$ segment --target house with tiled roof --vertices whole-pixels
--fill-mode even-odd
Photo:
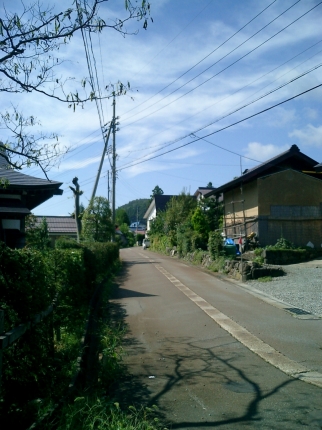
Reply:
[[[75,218],[71,216],[40,216],[36,215],[36,222],[35,226],[41,225],[45,218],[47,223],[49,236],[53,246],[57,239],[62,237],[66,237],[77,240],[77,227]]]
[[[316,247],[322,247],[322,177],[320,165],[317,161],[302,153],[297,146],[293,145],[290,149],[251,169],[245,170],[242,175],[206,194],[206,198],[213,195],[223,198],[224,206],[224,234],[238,242],[241,236],[244,240],[247,236],[256,235],[261,246],[273,245],[282,237],[292,242],[297,246],[305,246],[310,242]]]
[[[25,243],[25,217],[35,208],[55,195],[62,195],[63,191],[59,188],[63,183],[38,178],[24,174],[11,168],[4,157],[2,156],[0,150],[0,178],[1,182],[0,189],[0,240],[4,242],[9,246],[13,248],[23,247]]]
[[[193,195],[195,196],[198,201],[206,197],[204,196],[207,195],[210,191],[214,191],[216,189],[213,187],[198,187],[198,188]]]

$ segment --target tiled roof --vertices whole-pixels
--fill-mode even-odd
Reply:
[[[215,188],[213,187],[199,187],[194,194],[194,196],[198,196],[198,194],[204,195],[203,196],[211,191],[215,190]]]
[[[77,234],[77,230],[76,221],[75,219],[69,216],[36,216],[37,220],[37,223],[41,223],[45,217],[48,225],[49,233],[58,234]]]
[[[2,155],[0,150],[0,178],[7,179],[9,182],[9,186],[18,187],[16,186],[32,187],[47,186],[53,185],[57,189],[62,183],[54,181],[49,181],[45,179],[42,179],[27,175],[24,174],[9,167],[7,162]]]

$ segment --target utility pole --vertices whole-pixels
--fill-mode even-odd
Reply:
[[[94,199],[96,192],[103,164],[107,149],[109,139],[112,127],[113,127],[113,121],[116,119],[113,117],[112,121],[110,124],[109,130],[107,135],[105,139],[105,143],[101,159],[97,174],[96,179],[92,193],[91,199],[90,202],[92,203]]]
[[[76,177],[74,178],[73,178],[72,182],[75,186],[75,188],[70,186],[69,187],[73,192],[75,200],[75,217],[77,229],[77,242],[81,241],[80,240],[81,228],[81,224],[79,208],[79,198],[83,193],[83,191],[80,191],[80,187],[78,183],[78,178]]]
[[[113,96],[113,111],[112,130],[113,134],[112,155],[112,223],[113,227],[112,240],[114,243],[115,239],[115,201],[116,179],[116,155],[115,136],[116,132],[115,115],[115,93]]]
[[[110,177],[110,172],[108,169],[107,174],[107,196],[109,203],[110,201],[110,185],[109,181]]]

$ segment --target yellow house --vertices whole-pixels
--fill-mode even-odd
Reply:
[[[207,194],[207,197],[214,194],[218,197],[222,193],[224,204],[224,230],[226,236],[234,239],[237,244],[240,237],[244,238],[252,233],[256,234],[261,246],[274,245],[278,239],[282,237],[292,242],[297,246],[305,246],[309,241],[316,247],[322,247],[322,175],[317,167],[318,162],[303,154],[295,144],[289,150],[252,169],[244,171],[243,175]]]

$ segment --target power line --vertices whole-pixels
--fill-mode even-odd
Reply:
[[[210,136],[232,127],[245,121],[261,114],[281,105],[301,96],[322,86],[322,84],[313,87],[292,97],[287,99],[272,106],[249,116],[241,120],[235,122],[231,124],[213,132],[189,142],[178,147],[167,151],[163,153],[132,164],[132,165],[122,167],[117,171],[121,171],[127,168],[133,167],[135,166],[159,157],[168,153],[172,152],[196,142]]]
[[[248,103],[241,106],[231,111],[202,127],[181,137],[176,139],[176,140],[163,145],[157,151],[161,150],[168,146],[170,146],[200,131],[201,131],[210,126],[245,108],[269,95],[290,84],[311,72],[322,66],[322,63],[321,63],[308,70],[293,78],[287,82],[278,86],[257,98],[253,100]],[[126,165],[122,167],[126,167]]]
[[[142,105],[146,103],[153,98],[169,87],[180,79],[200,64],[211,55],[223,46],[235,36],[239,33],[258,17],[272,5],[278,0],[275,0],[271,3],[244,25],[227,39],[219,45],[212,51],[191,67],[170,83],[164,87],[155,94],[128,111],[123,115],[125,115],[130,112]],[[134,116],[136,115],[136,114],[128,118],[129,119]],[[137,113],[138,114],[143,111],[143,110]],[[154,105],[150,105],[149,107],[153,106]]]
[[[162,52],[176,39],[178,38],[180,34],[184,32],[184,31],[192,22],[196,20],[199,15],[214,1],[210,0],[197,15],[194,16],[192,20],[191,20],[177,33],[175,37],[174,37],[155,55],[138,71],[135,75],[139,73],[149,64]],[[153,96],[149,98],[148,99],[127,112],[126,113],[130,112],[131,111],[141,105],[145,103],[159,93],[172,84],[168,85]],[[173,81],[172,83],[179,79],[180,77]],[[274,0],[274,2],[278,0]]]
[[[322,39],[300,52],[283,63],[274,68],[252,81],[242,87],[238,88],[237,90],[203,109],[192,115],[188,117],[176,124],[177,125],[184,122],[222,102],[222,101],[226,100],[239,92],[253,84],[294,59],[311,49],[322,42]],[[263,90],[265,88],[278,80],[303,64],[311,59],[322,51],[318,51],[317,53],[306,59],[300,63],[296,64],[295,66],[266,85],[253,93],[249,96],[244,99],[245,100],[249,99],[252,96]],[[159,148],[160,151],[159,145],[152,145],[152,146],[141,148],[141,151],[148,149]],[[154,134],[154,137],[172,129],[174,127],[170,127],[159,132]],[[185,137],[188,137],[189,133],[187,135],[170,142],[168,143],[173,144]],[[137,152],[137,149],[132,151],[128,151],[128,155],[133,152]],[[164,147],[163,145],[161,149]]]
[[[303,14],[299,17],[257,46],[249,51],[209,78],[200,84],[178,97],[165,105],[146,115],[124,126],[123,128],[127,127],[158,112],[168,106],[174,103],[183,97],[184,97],[222,73],[246,57],[271,40],[318,6],[322,3],[321,1],[319,4],[313,7],[308,11]],[[170,96],[188,84],[225,58],[238,49],[243,45],[276,20],[294,6],[302,0],[297,0],[293,5],[288,8],[251,36],[207,68],[191,79],[170,93],[151,105],[128,118],[129,119],[141,113]]]

